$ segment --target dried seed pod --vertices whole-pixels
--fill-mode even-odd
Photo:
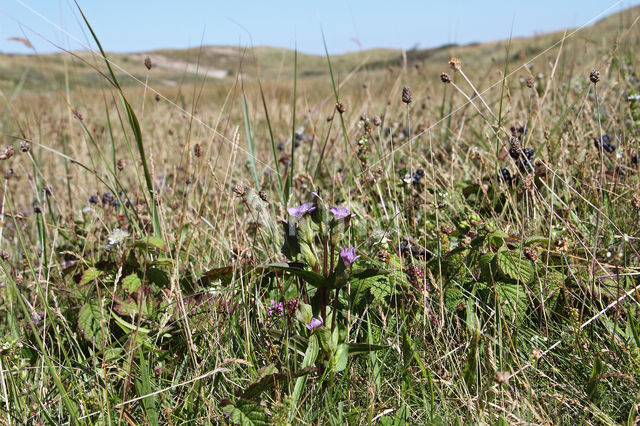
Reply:
[[[592,70],[589,76],[590,80],[593,84],[597,84],[600,80],[600,71],[598,70]]]
[[[526,81],[526,86],[529,88],[533,88],[535,84],[535,80],[533,76],[530,76]]]
[[[144,60],[144,64],[147,69],[147,70],[151,70],[151,69],[153,65],[150,57],[148,55]]]
[[[195,144],[194,149],[194,154],[197,158],[201,157],[202,154],[201,149],[201,145],[199,144]]]
[[[31,149],[31,142],[25,139],[26,140],[22,140],[20,144],[20,150],[23,152],[29,152]]]
[[[440,78],[443,83],[447,84],[451,83],[451,78],[448,73],[443,72],[442,74],[441,72]]]
[[[412,102],[412,94],[409,87],[408,86],[404,86],[402,90],[402,102],[406,104],[408,104]]]
[[[457,71],[460,70],[461,66],[461,62],[458,58],[454,57],[451,57],[448,63],[450,67],[453,71]]]
[[[11,146],[6,146],[0,153],[0,160],[4,160],[8,159],[12,157],[15,151],[13,147]]]
[[[344,104],[340,102],[337,102],[336,105],[336,109],[340,114],[344,114],[342,113],[346,112],[346,108]]]

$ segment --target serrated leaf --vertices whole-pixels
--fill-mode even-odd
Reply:
[[[224,411],[228,411],[230,416],[229,421],[233,424],[244,426],[266,426],[271,424],[268,416],[260,406],[250,401],[240,399],[233,405],[226,406]]]
[[[102,302],[98,300],[92,300],[81,307],[78,316],[78,327],[88,341],[95,343],[96,347],[102,347],[106,340],[106,334],[103,330],[102,323],[104,314],[105,320],[109,317],[108,313],[102,311]]]
[[[135,292],[139,287],[142,283],[140,279],[136,273],[132,273],[126,277],[122,280],[122,287],[130,294]]]
[[[496,255],[497,266],[502,274],[509,278],[520,281],[525,284],[529,284],[532,283],[535,277],[535,271],[533,263],[522,254],[518,252],[513,252],[504,250],[498,252]]]
[[[520,285],[504,283],[496,283],[496,291],[504,314],[507,320],[517,324],[526,318],[526,314],[528,306],[528,300],[525,288]]]
[[[89,283],[100,277],[104,274],[104,271],[98,270],[97,268],[93,267],[89,267],[88,269],[83,272],[80,282],[80,285],[84,285]]]
[[[383,302],[385,301],[385,298],[392,294],[393,289],[391,283],[387,277],[383,276],[368,278],[362,281],[366,281],[370,292],[376,300]]]

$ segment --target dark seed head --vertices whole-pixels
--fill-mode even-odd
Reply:
[[[443,83],[447,84],[451,83],[451,78],[448,73],[443,72],[442,74],[441,72],[440,78]]]
[[[148,71],[149,70],[151,69],[153,65],[152,64],[151,58],[148,56],[147,56],[144,61],[144,64]]]
[[[592,70],[589,76],[590,80],[593,84],[597,84],[600,80],[600,71],[598,70]]]
[[[31,149],[31,142],[27,140],[22,140],[20,144],[20,150],[23,152],[29,152]]]
[[[336,105],[336,109],[340,114],[344,114],[342,113],[346,112],[346,108],[345,105],[340,102],[337,102]]]
[[[526,86],[529,88],[533,88],[535,84],[535,80],[533,76],[530,76],[526,81]]]
[[[98,196],[96,195],[91,195],[89,198],[89,203],[92,204],[97,204],[99,200]]]
[[[412,102],[412,94],[409,87],[408,86],[404,86],[402,90],[402,102],[406,104],[408,104]]]

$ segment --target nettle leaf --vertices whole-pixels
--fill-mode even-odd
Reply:
[[[78,316],[78,327],[88,341],[93,342],[98,347],[102,347],[106,341],[107,335],[103,329],[102,324],[103,319],[107,321],[109,317],[108,312],[103,312],[102,306],[102,302],[98,300],[92,300],[83,305],[80,310]]]
[[[504,314],[507,320],[517,324],[526,318],[526,316],[528,305],[528,300],[525,287],[521,285],[497,282],[496,285],[496,292],[498,297]]]
[[[457,285],[453,285],[446,289],[444,297],[444,300],[446,311],[451,313],[455,312],[460,303],[466,301],[467,298],[461,289]]]
[[[98,270],[97,268],[93,267],[89,267],[88,269],[83,272],[80,282],[80,285],[84,285],[94,281],[95,280],[100,277],[104,274],[104,271]]]
[[[391,281],[385,276],[380,276],[376,277],[373,277],[363,280],[369,288],[369,290],[375,299],[381,302],[384,302],[386,297],[390,296],[393,291],[393,287]]]
[[[521,282],[525,284],[529,284],[532,283],[535,277],[535,265],[521,253],[502,250],[497,253],[496,256],[497,265],[501,273],[507,277]]]
[[[129,294],[133,293],[139,288],[142,283],[140,279],[136,273],[132,273],[126,277],[122,280],[122,286]]]
[[[240,399],[233,405],[227,405],[224,409],[225,412],[229,413],[229,421],[233,424],[244,426],[266,426],[271,424],[268,416],[264,410],[258,405],[250,401]]]

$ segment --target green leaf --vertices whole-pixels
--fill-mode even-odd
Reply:
[[[353,355],[361,353],[367,353],[385,349],[389,346],[381,345],[377,345],[362,343],[349,343],[344,345],[347,345],[349,355]]]
[[[233,424],[243,426],[266,426],[271,424],[268,416],[260,406],[250,401],[240,399],[233,405],[228,405],[223,409],[230,414],[229,421]]]
[[[100,277],[104,274],[104,271],[99,270],[94,267],[89,267],[88,269],[84,271],[81,278],[80,283],[81,286],[89,283],[95,280]]]
[[[102,347],[106,340],[107,335],[103,330],[102,323],[104,314],[105,322],[108,318],[110,314],[102,312],[102,302],[98,300],[92,300],[81,307],[78,316],[78,327],[88,341],[95,343],[96,347]]]
[[[287,263],[276,263],[272,264],[269,264],[268,267],[283,270],[288,272],[291,274],[299,277],[309,284],[315,287],[320,288],[333,288],[325,277],[320,274],[310,271],[304,269]]]
[[[258,397],[262,392],[270,388],[274,387],[275,384],[279,382],[285,382],[292,379],[307,375],[318,370],[317,368],[312,366],[308,366],[300,370],[289,374],[276,372],[264,375],[255,382],[249,385],[244,391],[240,397],[244,399],[250,399]]]
[[[524,246],[530,246],[536,244],[548,244],[549,241],[547,237],[539,236],[532,236],[528,238],[524,241]]]
[[[145,248],[155,248],[164,252],[165,248],[165,244],[163,239],[159,237],[149,236],[147,238],[135,241],[134,244],[136,247]]]
[[[122,280],[122,287],[130,294],[135,292],[139,287],[142,283],[140,279],[136,273],[132,273],[126,277]]]
[[[385,298],[391,295],[393,291],[393,287],[390,281],[387,277],[383,276],[379,276],[366,279],[367,285],[369,286],[369,290],[375,299],[381,302],[385,302]]]
[[[496,291],[504,314],[507,320],[515,323],[519,323],[526,318],[526,314],[528,306],[528,300],[525,288],[520,285],[497,282],[496,285]]]
[[[344,344],[337,345],[337,347],[333,355],[332,361],[331,365],[334,372],[338,372],[343,371],[346,367],[348,359],[349,353],[349,349],[348,345]]]
[[[503,250],[496,253],[496,261],[501,273],[507,277],[521,282],[525,284],[529,284],[532,283],[535,277],[535,270],[534,264],[521,253]]]

